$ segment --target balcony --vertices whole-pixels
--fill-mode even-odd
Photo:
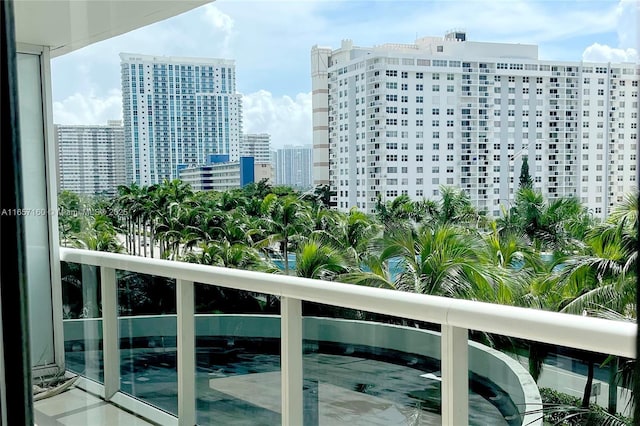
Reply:
[[[468,337],[484,333],[534,341],[629,358],[635,357],[635,324],[345,284],[93,251],[60,248],[60,261],[82,269],[82,293],[101,307],[101,315],[82,319],[66,319],[63,326],[67,369],[82,375],[76,386],[157,424],[207,424],[227,418],[235,424],[250,424],[255,416],[266,419],[266,423],[288,425],[366,422],[373,424],[408,424],[408,419],[417,416],[420,424],[522,424],[541,425],[539,390],[520,358],[495,350]],[[130,316],[121,296],[128,280],[151,276],[171,280],[175,297],[175,313]],[[275,301],[274,310],[267,313],[245,308],[229,313],[197,314],[195,293],[204,288],[215,289],[215,293],[239,291],[266,303]],[[587,378],[550,364],[540,382],[581,389]],[[622,405],[628,396],[621,387],[618,394]],[[609,384],[599,382],[600,390]]]
[[[74,388],[60,395],[74,403],[64,420],[56,399],[36,401],[36,411],[57,413],[38,425],[76,419],[83,424],[100,423],[93,413],[103,406],[111,426],[119,416],[123,424],[134,424],[133,416],[164,425],[206,423],[213,415],[223,424],[255,424],[259,420],[269,424],[296,425],[327,422],[397,424],[408,418],[419,424],[488,424],[483,414],[505,424],[541,424],[539,389],[523,365],[528,359],[493,349],[478,341],[483,335],[527,340],[561,346],[564,351],[586,351],[635,359],[636,325],[632,324],[343,284],[105,253],[58,248],[56,217],[25,218],[27,237],[3,218],[3,281],[2,301],[4,342],[1,367],[3,394],[0,399],[3,418],[20,419],[31,409],[24,386],[34,373],[35,380],[69,370],[81,375]],[[179,2],[51,2],[34,7],[30,2],[16,2],[16,39],[20,46],[19,81],[31,90],[7,100],[13,114],[3,114],[3,186],[3,194],[25,195],[25,205],[16,199],[10,208],[56,208],[55,147],[52,138],[50,58],[187,11],[208,1]],[[147,299],[151,294],[126,292],[127,278],[135,282],[151,276],[172,282],[167,312],[131,315],[119,295]],[[538,380],[538,385],[576,391],[587,382],[578,359],[559,353]],[[240,308],[232,312],[198,313],[195,294],[202,288],[248,296],[255,309]],[[77,284],[84,302],[95,302],[82,310],[82,318],[70,318],[70,300],[61,297],[60,262],[75,264],[83,277]],[[621,403],[627,400],[624,389],[611,386],[599,375],[595,382],[603,394],[618,391]],[[29,168],[13,163],[11,153],[21,151]],[[4,129],[19,129],[27,136],[21,140]],[[20,292],[29,293],[29,306],[25,308],[25,299]],[[29,308],[32,326],[25,324]],[[25,359],[30,350],[34,362]]]

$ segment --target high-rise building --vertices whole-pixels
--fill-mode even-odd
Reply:
[[[312,154],[312,147],[308,145],[300,146],[293,146],[287,145],[282,148],[277,150],[275,158],[276,178],[277,185],[284,185],[302,189],[307,189],[313,187]]]
[[[405,193],[413,199],[438,198],[440,186],[458,186],[466,191],[477,208],[497,217],[501,206],[513,203],[523,158],[527,158],[534,185],[547,198],[576,196],[599,217],[605,216],[612,205],[637,187],[638,72],[636,65],[629,63],[597,63],[539,60],[537,45],[476,42],[468,41],[465,32],[455,31],[444,36],[420,38],[412,44],[386,44],[374,47],[356,47],[351,40],[344,40],[338,50],[313,46],[311,51],[313,108],[314,183],[330,183],[340,210],[355,206],[372,213],[378,196],[387,201]]]
[[[90,195],[97,194],[114,195],[117,191],[117,186],[129,183],[126,179],[125,170],[125,157],[124,134],[122,122],[118,121],[108,121],[107,125],[54,125],[54,132],[58,155],[57,168],[59,190],[69,190],[77,193]]]
[[[262,133],[258,134],[243,134],[241,139],[240,150],[241,156],[254,158],[255,172],[255,181],[259,182],[266,179],[268,183],[273,184],[275,180],[273,174],[273,168],[271,158],[270,135],[266,133]]]
[[[210,155],[228,154],[232,161],[239,159],[240,136],[242,132],[242,112],[241,95],[236,93],[235,64],[233,60],[200,58],[160,57],[135,54],[121,53],[121,64],[123,110],[127,163],[127,179],[145,185],[158,183],[165,179],[176,179],[180,168],[205,163]]]

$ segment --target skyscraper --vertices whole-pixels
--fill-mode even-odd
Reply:
[[[314,183],[329,183],[336,193],[338,209],[345,210],[355,205],[371,213],[379,196],[386,201],[404,193],[413,199],[438,198],[440,185],[458,186],[466,191],[477,208],[496,216],[500,214],[500,205],[509,205],[514,199],[523,158],[527,158],[534,185],[547,198],[576,196],[599,217],[604,217],[615,202],[621,201],[623,194],[636,188],[638,93],[638,72],[634,64],[595,63],[539,60],[536,45],[476,42],[469,41],[463,31],[453,31],[442,37],[424,37],[411,44],[386,44],[374,47],[357,47],[348,39],[336,50],[314,46],[311,51],[313,108]]]
[[[285,145],[287,146],[276,151],[276,184],[283,185],[301,189],[308,189],[313,187],[312,164],[312,149],[310,145],[298,146]]]
[[[114,195],[119,185],[127,184],[125,173],[125,160],[124,131],[121,121],[110,121],[105,125],[55,125],[54,130],[58,159],[58,180],[59,190],[68,190],[81,194],[91,195],[98,194]]]
[[[127,179],[143,186],[158,183],[165,179],[177,179],[179,169],[205,163],[211,154],[228,154],[232,161],[240,159],[239,147],[242,130],[242,110],[241,95],[236,93],[235,64],[233,60],[200,58],[160,57],[135,54],[121,53],[121,66],[124,128],[126,145]]]

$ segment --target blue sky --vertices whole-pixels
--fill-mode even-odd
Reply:
[[[631,0],[524,1],[520,0],[485,1],[476,0],[404,1],[350,1],[346,0],[268,1],[219,0],[179,16],[85,48],[53,60],[52,66],[54,109],[54,122],[65,124],[103,124],[109,119],[119,119],[121,114],[119,52],[174,56],[217,57],[236,60],[237,90],[244,95],[245,132],[271,132],[273,147],[311,142],[310,49],[315,44],[337,48],[342,39],[352,39],[356,45],[367,46],[388,42],[411,43],[416,37],[441,36],[450,28],[464,28],[469,40],[539,44],[540,59],[612,61],[637,60],[638,28],[638,2]]]

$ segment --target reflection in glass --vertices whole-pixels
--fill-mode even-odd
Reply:
[[[279,300],[273,296],[201,284],[196,284],[196,376],[197,418],[199,424],[253,425],[281,425],[280,315]]]

